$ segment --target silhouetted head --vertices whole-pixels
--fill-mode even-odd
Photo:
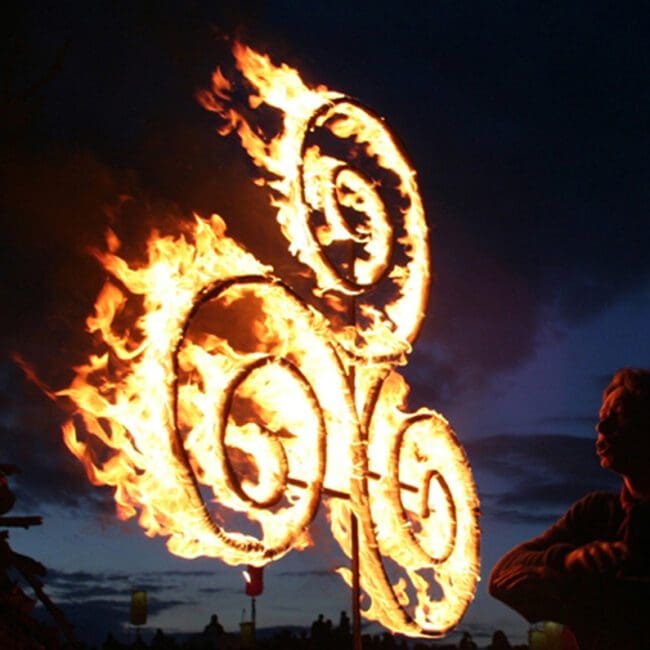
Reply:
[[[645,477],[650,466],[650,370],[625,368],[615,373],[610,383],[604,391],[603,400],[596,429],[598,434],[596,444],[596,449],[602,466],[633,480]]]
[[[498,629],[493,633],[491,645],[493,650],[507,650],[511,648],[511,646],[508,640],[506,634],[502,630]]]

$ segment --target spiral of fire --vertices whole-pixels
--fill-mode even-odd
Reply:
[[[200,220],[178,237],[151,236],[147,265],[133,267],[111,252],[100,258],[113,277],[99,295],[88,329],[101,335],[106,350],[78,369],[72,385],[60,393],[75,401],[78,414],[64,426],[64,439],[94,482],[113,486],[121,517],[138,516],[148,535],[167,536],[170,551],[188,558],[206,554],[232,564],[264,564],[310,543],[309,526],[325,496],[334,537],[350,557],[350,516],[359,520],[361,585],[368,598],[365,615],[394,631],[412,635],[442,635],[459,621],[473,596],[478,576],[478,502],[469,464],[455,435],[441,414],[423,408],[413,415],[403,411],[408,386],[393,368],[405,362],[424,316],[429,280],[428,234],[414,170],[382,119],[353,100],[323,88],[308,89],[295,71],[236,43],[234,52],[239,70],[257,93],[250,106],[268,105],[281,113],[284,127],[272,140],[262,135],[236,107],[230,82],[217,70],[212,89],[199,95],[203,105],[225,119],[224,133],[236,130],[246,151],[266,175],[278,221],[293,254],[313,271],[316,294],[331,301],[347,317],[330,322],[227,235],[222,219]],[[130,296],[141,299],[142,315],[126,329],[120,320]],[[342,567],[340,574],[350,583],[350,572]]]

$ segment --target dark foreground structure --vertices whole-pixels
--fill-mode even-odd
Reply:
[[[32,558],[14,551],[9,543],[9,531],[0,529],[0,649],[5,650],[56,650],[81,647],[74,635],[72,625],[68,622],[63,613],[51,600],[45,592],[41,580],[47,573],[46,568],[39,562]],[[42,519],[38,516],[13,517],[5,515],[14,507],[16,498],[8,483],[7,477],[20,471],[14,464],[0,464],[0,528],[10,528],[15,527],[26,528],[42,524]],[[39,600],[49,614],[51,623],[47,624],[36,619],[31,613]],[[28,588],[34,596],[28,595],[23,587]]]

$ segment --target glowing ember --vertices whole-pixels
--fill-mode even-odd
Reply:
[[[353,512],[359,520],[361,585],[370,602],[363,615],[405,635],[442,635],[460,620],[473,595],[478,577],[478,502],[467,459],[444,417],[426,408],[409,415],[403,409],[408,387],[393,367],[404,363],[423,318],[429,281],[427,230],[414,172],[382,120],[349,98],[323,88],[309,89],[294,70],[236,43],[234,53],[238,69],[253,92],[244,111],[233,98],[235,85],[217,69],[211,90],[200,94],[202,104],[225,119],[222,135],[235,130],[270,189],[280,225],[294,255],[314,272],[314,296],[336,316],[329,319],[294,293],[227,234],[221,218],[199,219],[176,236],[151,235],[147,264],[134,267],[116,255],[120,244],[111,232],[109,252],[99,258],[114,278],[101,290],[87,328],[102,338],[103,350],[78,369],[70,387],[60,392],[75,402],[78,414],[64,426],[64,441],[84,465],[92,483],[114,486],[118,513],[123,519],[137,515],[147,535],[166,536],[169,551],[184,557],[212,556],[231,564],[262,565],[310,542],[308,528],[324,495],[333,533],[344,551],[350,557],[350,519]],[[265,136],[252,120],[262,105],[278,111],[283,123],[275,137]],[[125,327],[128,301],[141,305],[139,319]],[[342,577],[351,584],[350,570],[340,568]]]

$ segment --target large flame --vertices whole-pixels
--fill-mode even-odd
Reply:
[[[294,255],[314,272],[314,295],[339,315],[329,320],[290,289],[265,266],[227,235],[221,218],[196,219],[179,234],[150,236],[146,265],[131,265],[117,255],[119,244],[114,234],[101,261],[111,276],[98,298],[87,328],[101,339],[102,350],[77,369],[73,383],[61,393],[76,403],[77,413],[64,427],[64,440],[94,483],[113,486],[120,517],[136,516],[147,535],[166,536],[169,551],[184,557],[212,556],[231,564],[262,565],[310,542],[308,528],[324,496],[333,533],[346,554],[351,556],[350,523],[353,515],[359,519],[361,585],[368,598],[365,616],[406,635],[442,635],[459,621],[473,596],[478,576],[478,502],[469,465],[453,432],[441,414],[425,409],[409,415],[403,409],[408,387],[393,367],[404,363],[423,318],[429,282],[427,230],[414,172],[381,118],[339,93],[306,87],[296,71],[237,43],[233,50],[239,73],[250,92],[245,108],[236,102],[235,84],[217,69],[211,90],[200,93],[201,103],[224,119],[223,136],[234,130],[270,188],[279,223]],[[265,134],[255,118],[262,105],[279,113],[283,125],[273,137]],[[341,567],[340,574],[351,583],[350,570]]]

